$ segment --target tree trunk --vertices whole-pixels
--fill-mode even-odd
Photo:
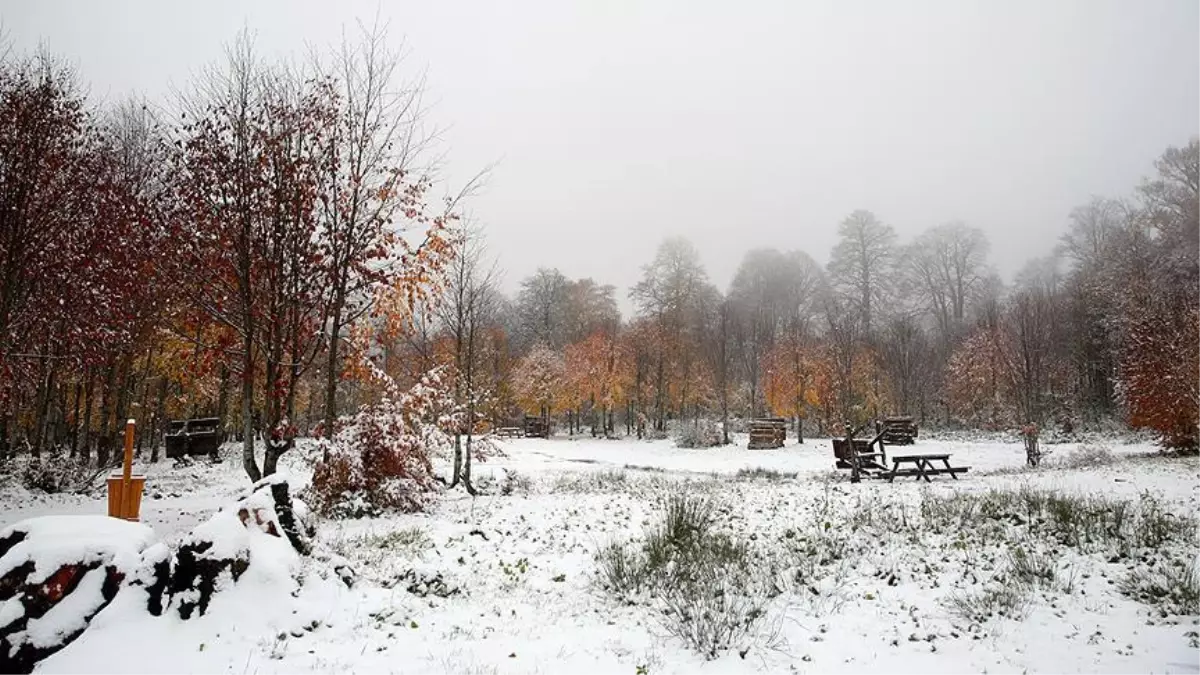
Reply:
[[[243,342],[244,353],[242,367],[242,395],[243,461],[243,467],[252,482],[258,482],[262,476],[256,460],[254,446],[254,423],[252,411],[254,392],[254,375],[253,342],[248,333]]]
[[[119,375],[117,380],[120,384],[117,395],[114,423],[114,435],[120,433],[124,428],[125,422],[128,418],[128,402],[130,391],[131,371],[133,367],[132,357],[121,357]]]
[[[475,315],[472,310],[468,331],[466,349],[466,388],[467,402],[466,445],[462,480],[468,493],[474,497],[477,493],[471,479],[473,429],[475,421],[475,395],[473,378],[474,374],[473,366],[475,361]]]
[[[221,366],[219,385],[217,412],[219,431],[223,431],[228,423],[227,418],[228,414],[230,370],[226,364]]]
[[[109,459],[111,424],[111,409],[112,399],[111,392],[114,383],[116,364],[110,364],[107,369],[103,380],[99,413],[99,430],[97,442],[97,462],[99,466],[107,466]]]
[[[38,384],[34,400],[36,408],[34,418],[33,436],[31,446],[31,454],[35,457],[40,456],[45,434],[46,420],[48,413],[55,368],[49,366],[47,357],[43,356],[39,361]]]
[[[344,289],[340,287],[335,293],[331,319],[331,334],[327,357],[325,388],[325,404],[323,434],[326,439],[332,439],[337,418],[337,387],[340,376],[339,347],[339,334],[341,327],[342,311],[345,300]]]
[[[73,459],[77,453],[77,445],[80,420],[80,408],[83,389],[83,379],[81,378],[76,380],[74,389],[72,423],[69,434],[69,454]]]
[[[157,399],[155,417],[155,432],[151,442],[151,462],[155,462],[159,461],[159,440],[163,438],[167,423],[165,409],[165,401],[168,385],[167,377],[163,374],[160,378]]]
[[[82,427],[82,442],[79,448],[78,458],[85,463],[89,460],[91,449],[91,429],[92,413],[95,403],[95,376],[89,368],[85,373],[84,409],[81,421]]]
[[[665,366],[663,357],[659,356],[657,367],[656,388],[656,412],[655,429],[661,431],[665,431],[665,393],[664,381],[665,377],[664,372]]]

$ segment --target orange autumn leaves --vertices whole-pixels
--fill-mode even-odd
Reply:
[[[598,331],[581,341],[566,346],[560,355],[544,345],[535,346],[516,366],[512,379],[512,389],[518,404],[525,410],[548,414],[581,409],[612,410],[624,404],[632,377],[628,345],[603,331]]]

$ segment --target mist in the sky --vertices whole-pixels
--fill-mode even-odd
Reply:
[[[696,243],[714,283],[724,288],[747,248],[804,249],[819,261],[827,261],[839,221],[855,209],[870,209],[906,240],[928,227],[957,219],[986,230],[992,245],[991,261],[1004,276],[1052,248],[1071,208],[1095,194],[1125,195],[1166,146],[1182,144],[1197,133],[1200,77],[1197,3],[1189,1],[919,2],[567,2],[547,0],[496,3],[430,2],[65,2],[0,2],[0,22],[17,50],[44,44],[76,62],[94,97],[114,100],[134,91],[165,101],[244,27],[251,28],[264,55],[302,54],[308,46],[333,44],[359,18],[371,22],[377,11],[408,44],[412,74],[427,73],[432,124],[443,128],[441,148],[447,190],[494,163],[486,189],[468,205],[505,271],[508,289],[540,265],[628,288],[663,237],[681,233]]]

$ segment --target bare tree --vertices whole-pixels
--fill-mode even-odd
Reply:
[[[901,413],[919,415],[923,420],[925,412],[925,398],[934,365],[932,361],[932,350],[925,330],[916,316],[910,314],[894,316],[887,325],[881,336],[880,345],[883,363],[891,384],[891,398]]]
[[[487,393],[478,388],[478,372],[488,366],[481,359],[486,330],[495,323],[495,312],[501,299],[496,289],[499,273],[494,261],[488,262],[484,239],[479,229],[468,226],[463,229],[454,242],[455,255],[446,272],[441,302],[437,306],[441,324],[454,344],[454,394],[456,406],[464,417],[462,423],[455,429],[455,452],[450,486],[454,487],[461,481],[469,493],[476,494],[471,480],[472,443],[480,398]]]
[[[209,241],[221,241],[221,248],[208,247],[200,238],[187,250],[191,255],[190,268],[216,271],[202,283],[189,285],[192,303],[235,334],[239,348],[238,359],[230,364],[241,380],[241,419],[243,427],[243,466],[248,476],[255,481],[262,475],[255,457],[253,405],[258,358],[255,334],[258,329],[254,290],[257,278],[254,262],[257,207],[256,186],[250,177],[257,176],[254,123],[260,94],[261,68],[249,36],[243,33],[226,51],[224,68],[211,67],[197,81],[194,96],[183,100],[184,113],[192,120],[183,130],[188,139],[184,150],[182,187],[185,204],[195,205],[190,214],[202,232],[210,223],[227,231]]]
[[[738,355],[750,390],[750,417],[758,417],[762,393],[759,383],[763,359],[773,346],[788,315],[793,298],[788,259],[776,249],[754,249],[745,255],[731,283],[729,297],[738,326],[735,332],[738,343]]]
[[[731,368],[733,345],[733,334],[731,328],[733,320],[729,298],[721,298],[717,296],[712,311],[712,316],[709,321],[710,329],[705,331],[706,339],[704,345],[710,368],[713,374],[722,425],[722,441],[725,446],[730,443],[729,430],[729,391],[731,383]]]
[[[615,286],[606,284],[599,284],[590,278],[582,278],[569,283],[566,289],[565,334],[567,342],[577,342],[585,339],[597,331],[601,331],[608,335],[614,335],[620,323],[621,318],[615,297]]]
[[[829,276],[833,287],[860,317],[860,333],[868,339],[873,335],[876,308],[887,299],[892,283],[890,276],[895,254],[895,234],[893,228],[882,223],[870,211],[856,210],[838,226],[839,240],[834,247],[829,265]]]
[[[664,431],[669,407],[669,381],[680,383],[685,382],[693,360],[692,348],[695,343],[695,316],[699,295],[708,284],[707,276],[694,246],[684,238],[668,238],[661,243],[652,262],[643,268],[643,278],[632,288],[631,295],[642,317],[653,320],[657,337],[654,347],[656,429]],[[687,395],[680,395],[681,402]]]
[[[333,110],[328,88],[289,69],[264,67],[256,60],[250,38],[243,34],[228,51],[224,67],[211,69],[200,82],[200,95],[189,103],[194,120],[184,131],[181,189],[186,218],[194,222],[199,234],[189,250],[191,269],[205,270],[206,276],[190,285],[193,301],[207,316],[239,337],[238,372],[242,380],[243,466],[253,482],[274,471],[280,455],[292,446],[295,385],[320,344],[318,329],[323,306],[313,202],[319,155]],[[252,408],[260,364],[264,372],[262,429],[268,437],[261,471],[254,454],[255,418]]]
[[[517,311],[520,322],[521,347],[527,348],[543,343],[553,349],[560,349],[568,342],[567,329],[571,281],[558,270],[551,268],[539,268],[536,273],[522,281],[520,291],[517,297]]]
[[[388,275],[403,262],[402,247],[406,240],[398,235],[399,219],[417,227],[428,225],[418,219],[417,209],[431,181],[415,164],[433,137],[421,126],[425,115],[423,78],[402,79],[403,52],[390,48],[388,26],[377,20],[371,27],[360,24],[357,41],[346,38],[329,59],[315,58],[317,69],[338,88],[339,110],[331,125],[332,141],[328,144],[318,189],[321,236],[324,247],[329,298],[326,325],[330,339],[326,350],[324,432],[331,438],[338,413],[337,389],[341,374],[342,343],[348,329],[370,310],[375,286],[386,283]]]
[[[918,236],[906,250],[904,258],[909,273],[913,278],[913,285],[927,304],[929,310],[937,320],[944,344],[951,344],[963,324],[969,302],[980,286],[987,273],[986,263],[988,242],[983,232],[959,222],[955,222],[931,228]]]
[[[857,361],[860,357],[862,321],[861,315],[836,298],[831,296],[825,303],[826,332],[825,336],[832,362],[838,406],[838,421],[853,425],[866,421],[866,414],[860,401],[861,394],[855,390],[855,374]]]

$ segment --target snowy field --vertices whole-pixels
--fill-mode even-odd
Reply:
[[[1121,590],[1131,572],[1178,567],[1196,574],[1195,525],[1200,496],[1196,459],[1159,458],[1151,445],[1110,443],[1112,458],[1068,469],[1075,445],[1053,445],[1048,467],[1026,472],[1020,443],[921,440],[911,448],[892,448],[892,454],[950,452],[954,464],[972,467],[960,480],[851,483],[834,469],[827,438],[767,451],[744,449],[682,450],[669,442],[517,439],[504,444],[505,455],[474,467],[483,494],[473,499],[460,490],[441,496],[430,513],[319,524],[316,554],[289,571],[266,569],[217,594],[206,616],[190,621],[140,614],[118,601],[100,613],[83,637],[39,665],[38,672],[189,672],[602,673],[899,672],[1198,672],[1197,617],[1180,615],[1167,604],[1134,600]],[[606,589],[596,553],[614,541],[635,548],[660,514],[664,498],[683,493],[706,498],[715,506],[717,530],[754,550],[772,589],[762,600],[762,616],[713,660],[681,640],[652,592],[619,594]],[[1097,504],[1130,501],[1133,531],[1153,522],[1182,522],[1186,534],[1152,546],[1129,545],[1101,534],[1085,543],[1036,534],[1050,520],[1011,513],[967,517],[962,506],[998,493],[1086,496]],[[248,487],[235,459],[174,469],[166,462],[149,468],[142,521],[173,543]],[[8,486],[1,491],[0,527],[37,515],[104,513],[104,502],[96,497],[36,495]],[[973,616],[971,598],[998,596],[1019,578],[1013,562],[1027,551],[1048,568],[1004,613]],[[349,589],[332,570],[346,560],[360,577]],[[298,457],[290,457],[294,485],[307,482]]]

